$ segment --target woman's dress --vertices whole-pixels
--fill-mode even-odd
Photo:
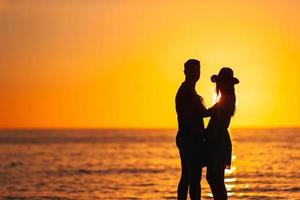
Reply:
[[[230,123],[232,106],[235,106],[235,101],[229,96],[225,96],[218,101],[213,107],[209,109],[211,116],[207,129],[207,139],[206,137],[207,145],[207,164],[211,169],[216,168],[224,168],[230,169],[231,164],[232,146],[230,136],[228,130],[227,130]]]

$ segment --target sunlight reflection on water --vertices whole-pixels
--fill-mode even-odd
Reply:
[[[176,199],[177,184],[180,174],[180,162],[175,143],[176,130],[78,130],[44,131],[0,132],[0,199],[19,199],[23,198],[34,199],[164,199]],[[226,177],[225,181],[230,199],[297,199],[300,195],[299,157],[300,153],[300,129],[232,129],[231,133],[233,144],[232,168],[226,171]],[[205,179],[205,169],[203,169],[202,182],[202,199],[212,199],[209,187]]]

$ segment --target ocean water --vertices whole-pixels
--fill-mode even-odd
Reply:
[[[41,200],[60,199],[107,199],[111,200],[128,199],[176,199],[177,182],[180,176],[180,162],[175,143],[176,130],[1,130],[0,135],[0,199],[37,199]],[[300,129],[286,128],[288,129],[234,129],[230,131],[233,142],[233,160],[231,170],[226,171],[226,185],[230,199],[300,199]],[[205,179],[205,169],[203,169],[202,183],[202,199],[212,199],[210,190]]]

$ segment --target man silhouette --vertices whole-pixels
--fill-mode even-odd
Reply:
[[[191,200],[199,200],[201,197],[201,187],[200,183],[202,172],[202,168],[204,165],[204,126],[203,117],[208,116],[208,112],[203,103],[203,98],[196,93],[195,86],[200,77],[200,61],[194,59],[190,59],[184,63],[184,67],[185,81],[181,85],[176,95],[176,108],[178,124],[178,130],[176,138],[176,144],[179,150],[181,162],[181,168],[182,170],[177,192],[178,200],[186,200],[187,198],[188,190]]]

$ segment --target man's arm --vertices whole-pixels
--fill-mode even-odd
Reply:
[[[199,98],[196,108],[195,112],[196,112],[198,116],[202,118],[206,117],[210,117],[211,116],[211,112],[208,108],[207,110],[204,104],[203,98],[199,96]]]

